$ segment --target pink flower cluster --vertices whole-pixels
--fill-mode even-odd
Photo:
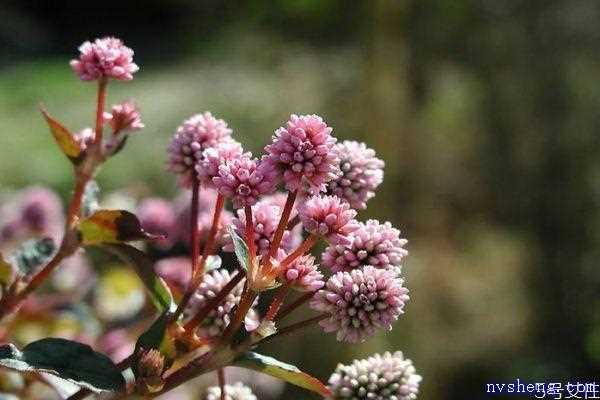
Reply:
[[[319,323],[326,332],[337,332],[337,340],[355,343],[364,341],[368,337],[373,335],[378,328],[392,330],[392,324],[403,312],[404,304],[409,300],[408,291],[403,285],[403,280],[391,270],[377,269],[371,266],[366,266],[361,269],[356,269],[349,272],[338,272],[327,281],[325,288],[317,292],[311,302],[311,307],[316,310],[327,313],[329,317]]]
[[[375,196],[375,191],[379,185],[383,182],[383,173],[384,161],[376,157],[375,151],[369,148],[363,143],[352,141],[344,141],[335,145],[335,150],[340,159],[339,168],[340,172],[327,186],[327,192],[335,195],[347,201],[353,208],[360,209],[366,209],[366,202]]]
[[[359,224],[355,208],[364,209],[383,179],[383,161],[377,158],[374,151],[362,143],[347,141],[337,144],[330,127],[317,115],[291,116],[286,125],[277,130],[260,161],[245,153],[241,145],[231,138],[231,132],[226,123],[207,113],[190,118],[179,127],[169,146],[169,169],[178,174],[183,185],[187,186],[196,178],[205,188],[202,192],[215,188],[221,196],[230,200],[237,211],[231,222],[239,237],[252,233],[256,252],[262,259],[250,275],[255,276],[257,291],[269,289],[271,276],[295,290],[315,293],[311,303],[312,308],[329,315],[321,324],[326,331],[337,331],[338,340],[362,342],[378,328],[389,329],[401,313],[408,296],[402,280],[400,262],[407,253],[404,247],[406,241],[390,223],[380,223],[374,219]],[[322,256],[322,264],[330,268],[334,275],[326,279],[311,255],[307,253],[320,237],[329,244]],[[234,251],[232,237],[222,229],[225,251]],[[279,193],[271,195],[280,182],[290,195]],[[280,226],[284,211],[290,215],[285,225]],[[252,218],[251,232],[245,223],[249,212]],[[268,271],[261,275],[260,264],[266,262]],[[310,235],[302,242],[301,227]],[[277,248],[273,249],[276,234],[281,238]],[[266,260],[269,254],[277,260]]]
[[[392,227],[391,223],[387,222],[383,224],[376,220],[369,220],[364,223],[360,223],[359,228],[353,232],[348,237],[350,243],[347,245],[330,245],[322,255],[322,263],[334,272],[345,271],[350,271],[366,264],[383,269],[397,268],[399,273],[401,260],[409,253],[404,248],[408,240],[400,238],[400,231]]]
[[[336,244],[345,245],[349,243],[348,236],[360,227],[354,218],[358,212],[352,209],[348,203],[335,196],[325,196],[317,195],[309,198],[304,201],[299,208],[299,213],[300,219],[305,229],[310,233],[324,237],[329,243]]]
[[[133,131],[142,129],[145,125],[142,123],[139,111],[135,103],[130,101],[127,101],[113,106],[111,112],[104,113],[104,119],[111,127],[115,135],[123,131]]]
[[[254,205],[258,201],[259,197],[273,192],[275,188],[277,173],[270,165],[260,162],[247,156],[240,156],[228,160],[220,164],[218,171],[218,175],[212,179],[213,183],[221,194],[232,199],[235,208],[241,208]]]
[[[286,190],[295,191],[301,189],[305,182],[310,189],[318,192],[326,190],[326,183],[335,178],[339,163],[339,159],[334,149],[336,139],[331,135],[332,130],[318,115],[292,115],[286,125],[278,129],[275,133],[272,144],[265,147],[267,153],[265,160],[283,173]]]
[[[84,42],[79,48],[80,54],[79,58],[71,61],[70,65],[82,81],[90,81],[97,80],[101,78],[110,78],[127,81],[133,79],[133,74],[139,70],[138,66],[133,62],[133,58],[134,52],[123,44],[121,40],[110,37],[100,39],[96,39],[93,43],[88,41]]]
[[[168,163],[168,167],[170,171],[175,173],[179,176],[181,184],[185,187],[191,186],[192,180],[196,179],[195,174],[197,163],[203,159],[203,153],[206,149],[217,147],[220,143],[230,142],[232,131],[224,120],[215,118],[209,111],[202,114],[197,114],[184,121],[177,129],[175,134],[172,138],[168,148],[169,158]]]

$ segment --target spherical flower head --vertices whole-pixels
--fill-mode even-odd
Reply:
[[[230,140],[219,143],[214,147],[210,147],[204,150],[195,167],[198,177],[205,186],[214,187],[212,180],[219,175],[219,166],[232,159],[241,157],[243,153],[243,149],[240,143],[231,138]],[[250,152],[245,155],[250,157]]]
[[[336,196],[322,195],[318,195],[307,198],[299,207],[299,216],[305,230],[312,234],[318,235],[323,237],[331,244],[335,244],[346,245],[350,243],[348,235],[360,227],[354,218],[357,214],[355,210],[351,209],[348,203]]]
[[[258,254],[264,256],[268,254],[275,231],[282,213],[282,208],[276,205],[272,205],[270,201],[261,200],[252,206],[252,210],[254,231],[255,244]],[[296,227],[291,231],[285,230],[281,241],[280,248],[286,252],[290,252],[301,243],[301,234],[300,227]],[[231,222],[236,232],[240,237],[244,237],[246,220],[244,210],[237,210],[237,217],[234,217]],[[223,250],[232,252],[234,251],[233,242],[229,234],[225,234]]]
[[[125,46],[121,40],[115,38],[108,37],[100,39],[96,39],[93,43],[88,41],[84,42],[79,48],[80,54],[79,59],[75,59],[70,62],[72,68],[82,81],[91,81],[103,78],[111,78],[126,81],[133,79],[133,74],[139,70],[138,66],[133,61],[133,50]]]
[[[225,395],[225,400],[257,400],[257,398],[249,387],[240,382],[236,382],[235,384],[231,385],[224,385]],[[219,386],[214,386],[207,389],[206,400],[221,400],[221,390]]]
[[[114,134],[125,131],[133,131],[142,129],[145,125],[141,122],[141,116],[136,104],[130,101],[128,101],[115,105],[113,105],[110,113],[106,112],[104,114],[104,119],[111,127]]]
[[[392,330],[392,324],[403,312],[404,304],[409,300],[408,291],[403,285],[403,280],[394,271],[378,269],[371,266],[366,266],[361,269],[354,270],[350,272],[340,272],[333,275],[327,282],[324,288],[318,291],[312,299],[310,304],[313,309],[330,315],[319,323],[326,332],[337,332],[337,340],[353,343],[362,342],[375,333],[377,329]]]
[[[279,277],[281,281],[296,290],[306,292],[314,292],[322,288],[326,284],[323,280],[323,274],[318,269],[318,264],[315,264],[315,258],[310,255],[305,255],[296,259],[289,265],[280,270]]]
[[[369,220],[365,223],[359,223],[359,228],[349,235],[350,244],[346,246],[340,245],[329,245],[322,255],[322,264],[330,268],[332,272],[350,271],[366,264],[382,269],[396,269],[398,273],[401,272],[401,260],[409,253],[404,247],[408,241],[400,236],[400,231],[392,226],[389,222],[381,223],[376,220]]]
[[[139,204],[135,213],[140,221],[141,225],[144,230],[153,234],[165,235],[165,239],[160,239],[155,242],[156,246],[160,248],[166,249],[172,246],[177,222],[176,215],[170,202],[160,198],[146,198]]]
[[[252,159],[246,155],[242,155],[226,162],[219,166],[218,176],[213,179],[213,183],[219,192],[226,197],[232,198],[234,207],[239,208],[255,205],[260,196],[273,192],[275,188],[277,173],[275,169],[264,163],[258,163],[256,159]]]
[[[344,142],[336,144],[335,148],[340,160],[338,176],[327,184],[327,193],[335,195],[345,200],[355,209],[366,209],[366,205],[367,201],[374,197],[376,188],[383,182],[383,168],[385,164],[383,160],[377,158],[374,150],[367,147],[366,144],[354,141],[344,141]]]
[[[233,310],[240,302],[245,280],[242,280],[221,302],[218,307],[212,310],[197,329],[198,335],[202,337],[215,337],[221,335],[231,320]],[[184,318],[188,319],[193,317],[206,303],[216,296],[229,282],[233,276],[225,269],[220,269],[211,271],[203,276],[203,280],[190,302],[184,313]],[[256,329],[259,323],[258,314],[252,308],[245,318],[246,329],[250,331]]]
[[[306,184],[313,191],[326,191],[326,183],[336,177],[339,159],[334,149],[336,140],[332,135],[332,128],[328,127],[321,117],[314,115],[291,116],[285,127],[276,130],[271,144],[265,147],[267,154],[264,158],[282,172],[286,188],[291,191],[300,189]]]
[[[224,142],[230,141],[232,130],[228,128],[227,123],[221,119],[217,119],[209,111],[202,114],[197,114],[184,121],[177,129],[168,146],[168,169],[179,176],[180,183],[185,187],[191,186],[195,173],[194,171],[198,161],[202,160],[204,150]]]
[[[387,352],[382,355],[376,354],[366,359],[360,360],[354,360],[352,364],[348,365],[339,364],[329,380],[329,387],[333,393],[331,400],[356,399],[383,400],[416,400],[419,390],[419,385],[422,379],[417,373],[411,360],[405,359],[402,352],[398,351],[394,353]]]

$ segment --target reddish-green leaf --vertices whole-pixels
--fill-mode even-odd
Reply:
[[[308,374],[303,372],[293,365],[287,364],[270,357],[253,352],[246,352],[235,361],[233,365],[253,370],[267,374],[295,385],[317,393],[325,397],[331,396],[331,391],[320,381],[316,378]]]
[[[133,214],[127,211],[121,210],[100,210],[95,212],[91,215],[81,220],[79,224],[79,229],[81,240],[84,245],[100,244],[105,243],[119,243],[138,240],[149,240],[162,238],[162,236],[149,234],[143,230],[137,217]]]
[[[51,132],[63,153],[74,163],[78,162],[83,150],[81,145],[67,128],[49,114],[45,109],[40,109],[47,122]]]

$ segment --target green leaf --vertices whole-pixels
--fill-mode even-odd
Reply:
[[[231,225],[227,227],[227,229],[229,234],[232,240],[234,247],[235,253],[241,267],[247,272],[250,266],[249,250],[246,244]]]
[[[292,365],[284,363],[273,358],[253,352],[246,352],[234,361],[233,365],[261,372],[285,381],[292,384],[317,393],[324,397],[329,397],[332,393],[323,383],[316,378],[299,370],[298,368]]]
[[[79,224],[79,230],[82,243],[85,245],[105,243],[120,243],[129,241],[158,239],[164,237],[160,235],[153,235],[148,233],[143,230],[137,217],[133,214],[124,210],[98,210],[88,217],[81,220]]]
[[[86,217],[90,216],[99,209],[99,200],[100,190],[99,186],[95,180],[91,180],[86,184],[83,196],[82,207],[82,214]]]
[[[129,245],[123,244],[105,244],[104,247],[114,254],[121,258],[125,262],[133,266],[137,274],[143,282],[149,293],[152,302],[159,311],[175,311],[176,307],[173,297],[169,288],[166,284],[163,279],[156,275],[152,260],[143,252]]]
[[[49,127],[52,134],[63,153],[75,164],[80,161],[83,150],[81,145],[70,131],[50,115],[46,110],[42,108],[41,111]]]
[[[90,346],[60,338],[46,338],[29,344],[21,351],[11,343],[0,347],[0,365],[10,369],[26,372],[32,371],[49,373],[74,383],[80,386],[95,392],[110,391],[116,392],[123,391],[125,387],[125,381],[119,369],[107,356],[93,351]]]

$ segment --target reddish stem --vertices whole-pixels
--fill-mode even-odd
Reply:
[[[282,270],[293,262],[299,257],[309,252],[314,246],[318,242],[319,236],[314,234],[311,234],[290,254],[283,260],[281,261],[279,269]]]
[[[197,271],[200,255],[200,233],[198,227],[199,199],[200,183],[196,176],[194,176],[192,187],[191,210],[190,233],[191,255],[191,276],[194,277]]]
[[[103,117],[104,112],[104,108],[107,92],[107,85],[108,81],[106,77],[101,77],[98,82],[97,105],[96,113],[95,134],[94,144],[98,147],[98,152],[101,153],[102,149],[102,141],[104,120]]]
[[[245,237],[246,243],[249,249],[250,261],[253,262],[256,257],[256,247],[254,237],[254,232],[253,217],[252,210],[250,206],[244,206],[245,218]]]
[[[224,400],[226,399],[225,386],[225,377],[224,368],[219,368],[217,372],[218,376],[218,381],[221,393],[220,394],[220,400]]]
[[[300,223],[300,219],[299,215],[297,215],[289,221],[286,227],[287,230],[291,231],[294,227]]]
[[[221,290],[218,294],[204,305],[196,314],[193,318],[184,325],[184,330],[189,333],[191,333],[195,327],[199,325],[209,313],[219,305],[222,301],[239,283],[243,278],[245,274],[241,271],[238,271],[231,279]]]
[[[224,205],[225,197],[219,192],[217,196],[211,227],[208,235],[206,244],[203,251],[203,261],[200,266],[200,270],[198,273],[202,275],[206,260],[208,256],[214,252],[214,247],[216,242],[216,238],[218,231],[220,227],[220,219]]]
[[[283,284],[277,291],[270,305],[265,318],[266,321],[273,321],[277,315],[277,314],[281,307],[289,291],[289,284]]]
[[[257,293],[249,290],[246,286],[239,304],[237,308],[233,319],[224,332],[222,336],[221,342],[226,343],[232,338],[242,325],[245,318],[252,305],[257,297]]]
[[[22,290],[4,296],[0,301],[0,321],[8,315],[16,311],[23,301],[47,279],[63,260],[73,254],[79,246],[76,236],[75,230],[81,210],[82,201],[86,186],[92,176],[97,164],[103,158],[99,157],[91,159],[88,169],[82,170],[76,169],[75,187],[68,207],[64,234],[59,247],[53,258],[41,269],[31,279]],[[96,116],[96,135],[94,140],[99,152],[101,151],[101,141],[103,121],[103,113],[106,96],[107,80],[103,77],[99,82],[97,99]]]
[[[314,293],[310,292],[305,294],[304,294],[291,304],[283,309],[278,315],[276,319],[277,320],[281,320],[283,319],[293,311],[308,301],[313,297]]]
[[[281,242],[287,224],[293,208],[295,200],[297,196],[297,191],[293,191],[288,194],[284,208],[276,231],[275,232],[271,244],[266,262],[267,267],[271,265],[271,259],[275,258]]]
[[[200,185],[199,181],[195,175],[192,184],[191,211],[191,219],[190,223],[191,227],[190,235],[191,255],[191,277],[186,291],[177,308],[173,318],[176,321],[183,312],[194,292],[196,287],[196,273],[200,255],[200,238],[198,226],[198,222],[199,204],[198,204]]]
[[[322,314],[315,317],[295,323],[289,326],[279,329],[277,333],[273,335],[267,337],[261,341],[261,344],[267,341],[283,336],[288,335],[297,331],[315,324],[329,317],[329,314]]]

